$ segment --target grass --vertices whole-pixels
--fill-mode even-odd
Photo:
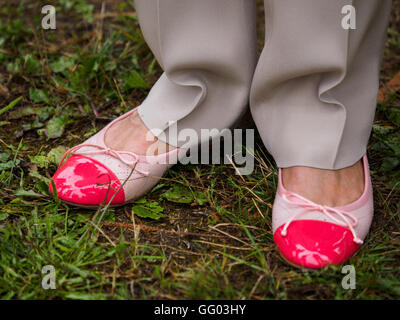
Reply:
[[[231,165],[179,165],[170,170],[164,180],[144,199],[120,208],[103,207],[96,212],[69,207],[50,195],[47,186],[65,148],[79,143],[106,125],[109,121],[140,103],[161,73],[160,68],[146,45],[140,32],[132,1],[104,1],[103,14],[101,1],[70,0],[57,1],[57,30],[42,30],[40,10],[43,4],[38,1],[9,1],[0,8],[0,298],[6,299],[306,299],[400,299],[400,169],[400,93],[393,92],[388,102],[379,104],[369,151],[375,195],[376,212],[371,232],[362,249],[347,263],[355,266],[357,285],[355,290],[343,290],[341,266],[329,267],[319,272],[310,272],[287,266],[274,248],[271,230],[271,206],[276,189],[277,169],[257,136],[256,169],[252,175],[242,177],[235,175]],[[387,83],[400,68],[400,4],[395,0],[381,77],[382,84]],[[55,266],[57,290],[42,290],[42,267]]]

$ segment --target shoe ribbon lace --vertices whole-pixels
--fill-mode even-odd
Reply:
[[[287,230],[291,223],[297,218],[307,212],[311,210],[315,211],[319,211],[339,225],[348,228],[351,232],[353,236],[353,240],[355,243],[362,244],[363,242],[357,235],[354,228],[358,225],[358,219],[348,212],[340,209],[322,205],[317,204],[295,193],[285,190],[282,195],[283,200],[287,203],[291,205],[297,206],[303,208],[291,217],[285,224],[281,231],[281,234],[284,238],[287,234]]]
[[[69,154],[73,155],[78,153],[76,152],[84,147],[92,147],[98,150],[91,150],[82,152],[85,154],[92,155],[107,155],[115,158],[133,169],[139,173],[148,176],[150,172],[143,171],[136,168],[136,164],[137,165],[139,161],[139,157],[137,154],[127,151],[120,151],[114,150],[110,148],[97,145],[93,144],[81,144],[67,150],[60,162],[60,166]],[[132,159],[131,161],[127,160],[123,156],[127,156]]]

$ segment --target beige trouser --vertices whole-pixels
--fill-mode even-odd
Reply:
[[[306,166],[328,169],[340,169],[356,163],[365,153],[371,129],[376,105],[380,64],[392,0],[265,0],[266,24],[266,44],[260,57],[257,57],[256,34],[256,9],[255,0],[136,0],[136,7],[143,35],[164,71],[139,109],[139,114],[146,126],[151,129],[161,129],[168,136],[170,121],[176,121],[178,131],[190,127],[200,133],[201,129],[219,129],[230,128],[246,111],[249,104],[252,115],[263,141],[279,167]],[[352,5],[356,10],[356,29],[343,28],[342,21],[346,14],[341,12],[345,5]],[[159,137],[175,145],[175,141]]]

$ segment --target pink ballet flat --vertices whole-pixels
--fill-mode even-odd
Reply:
[[[322,268],[330,264],[336,265],[341,264],[349,258],[359,249],[369,230],[373,216],[373,196],[367,158],[366,154],[363,158],[365,184],[364,191],[360,198],[354,202],[340,207],[330,207],[317,204],[295,193],[286,190],[282,183],[281,169],[279,169],[279,178],[277,194],[274,202],[272,220],[274,240],[281,254],[286,261],[296,266],[314,269]]]
[[[58,198],[70,204],[83,207],[95,207],[109,203],[114,207],[141,198],[155,186],[167,170],[177,162],[178,154],[180,149],[176,149],[164,154],[153,156],[138,155],[134,153],[125,151],[119,151],[108,148],[105,144],[104,138],[107,131],[111,126],[132,114],[136,108],[113,121],[102,130],[82,144],[76,146],[68,150],[61,161],[59,168],[53,177],[54,184],[56,189]],[[52,193],[54,188],[50,182],[49,188]],[[71,156],[65,161],[68,155]]]

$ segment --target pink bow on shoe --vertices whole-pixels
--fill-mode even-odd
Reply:
[[[110,148],[104,147],[98,145],[92,144],[80,144],[66,151],[60,162],[60,166],[64,162],[65,158],[70,154],[76,154],[76,151],[84,147],[91,147],[96,148],[99,150],[87,151],[83,152],[86,154],[102,154],[111,156],[119,160],[128,166],[132,168],[133,170],[136,166],[139,161],[139,156],[134,153],[126,151],[117,151]],[[136,169],[134,170],[139,173],[147,176],[150,173]],[[133,161],[128,161],[122,156],[127,155],[133,158]]]
[[[351,214],[343,210],[341,210],[331,207],[317,204],[295,193],[285,190],[284,189],[282,196],[283,200],[292,205],[300,207],[303,209],[295,214],[288,220],[284,226],[281,231],[281,234],[284,238],[287,234],[287,230],[290,224],[299,216],[310,210],[318,211],[322,213],[337,223],[338,225],[346,227],[351,231],[353,236],[353,240],[355,243],[362,244],[363,242],[357,235],[354,229],[358,224],[358,220]],[[341,218],[341,220],[337,219],[334,215],[335,215]]]

